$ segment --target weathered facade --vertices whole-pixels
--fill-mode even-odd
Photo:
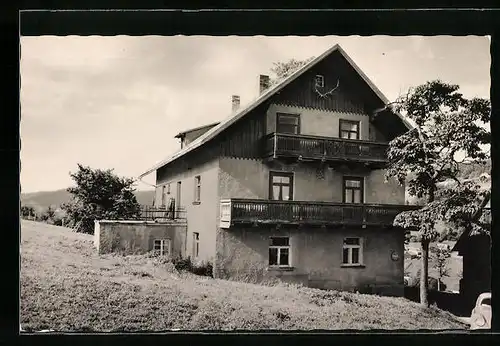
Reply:
[[[115,252],[119,252],[127,254],[142,254],[156,250],[173,258],[181,258],[186,256],[186,224],[181,221],[174,221],[158,223],[145,221],[117,221],[100,220],[95,222],[94,245],[98,250],[99,254]]]
[[[213,260],[215,277],[249,280],[257,282],[271,277],[319,288],[365,291],[391,295],[403,295],[403,231],[392,226],[393,218],[405,208],[405,187],[384,179],[387,142],[409,128],[401,116],[382,109],[387,101],[337,45],[261,96],[250,105],[197,137],[190,138],[190,145],[146,173],[156,170],[157,184],[156,204],[163,204],[170,198],[174,198],[177,205],[185,208],[187,215],[187,255],[198,261]]]

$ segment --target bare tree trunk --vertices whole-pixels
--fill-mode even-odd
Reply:
[[[429,245],[429,241],[422,239],[421,243],[422,251],[422,267],[420,279],[420,304],[426,307],[430,306],[429,305],[428,300],[428,267]]]

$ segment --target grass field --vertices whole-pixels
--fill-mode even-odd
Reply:
[[[170,264],[145,256],[99,256],[93,247],[92,236],[74,233],[64,228],[23,220],[21,228],[21,327],[28,332],[49,329],[61,331],[164,331],[173,329],[190,330],[210,329],[215,330],[273,329],[288,330],[349,329],[466,329],[466,325],[457,321],[452,315],[434,308],[425,309],[403,298],[392,298],[332,291],[326,291],[286,285],[264,286],[200,277],[186,273],[178,273]]]

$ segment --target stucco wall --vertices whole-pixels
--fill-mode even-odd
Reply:
[[[394,180],[384,181],[384,170],[375,170],[356,172],[342,172],[329,168],[322,169],[310,164],[280,165],[268,165],[256,160],[246,160],[230,158],[220,158],[220,198],[240,198],[269,199],[269,171],[285,171],[294,173],[294,200],[309,201],[342,202],[342,184],[344,175],[365,177],[365,202],[376,204],[405,204],[405,192],[404,187],[398,185]]]
[[[176,198],[177,182],[181,181],[181,201],[180,206],[186,210],[187,220],[187,233],[186,252],[187,256],[191,256],[195,261],[205,261],[213,259],[215,255],[215,246],[217,219],[219,212],[218,181],[219,177],[219,163],[218,159],[204,162],[202,157],[199,164],[193,163],[191,169],[175,175],[168,175],[168,173],[157,176],[157,204],[161,204],[161,186],[170,182],[171,188],[171,193],[166,198]],[[200,203],[194,202],[195,192],[195,176],[201,175],[201,199]],[[199,255],[197,259],[193,258],[193,232],[199,233]]]
[[[360,140],[386,141],[384,137],[369,121],[369,116],[364,114],[345,113],[298,107],[272,104],[267,111],[267,133],[275,132],[276,128],[276,112],[282,112],[296,114],[300,114],[300,132],[304,135],[311,135],[333,137],[339,137],[339,119],[360,121]]]
[[[148,252],[153,250],[155,239],[170,239],[171,243],[171,252],[173,257],[185,257],[186,224],[174,222],[170,223],[162,223],[131,221],[97,221],[95,226],[95,244],[100,254],[114,252],[118,252],[128,254],[139,254]]]
[[[233,229],[219,232],[221,240],[217,260],[218,264],[216,276],[248,281],[257,282],[270,278],[278,278],[283,281],[300,283],[312,287],[327,289],[352,290],[366,291],[366,285],[371,285],[374,293],[378,293],[399,296],[403,294],[403,268],[404,234],[401,230],[393,229],[312,229],[288,230],[264,229],[255,227],[244,229]],[[270,236],[290,236],[291,254],[292,271],[283,271],[268,268],[268,248]],[[365,267],[342,267],[342,249],[343,237],[363,237],[364,244],[363,257]],[[394,250],[399,255],[399,259],[395,261],[390,256]]]

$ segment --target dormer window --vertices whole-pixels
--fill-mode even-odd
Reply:
[[[320,88],[324,87],[324,79],[323,75],[316,75],[315,78],[315,86],[318,87],[322,87]]]

